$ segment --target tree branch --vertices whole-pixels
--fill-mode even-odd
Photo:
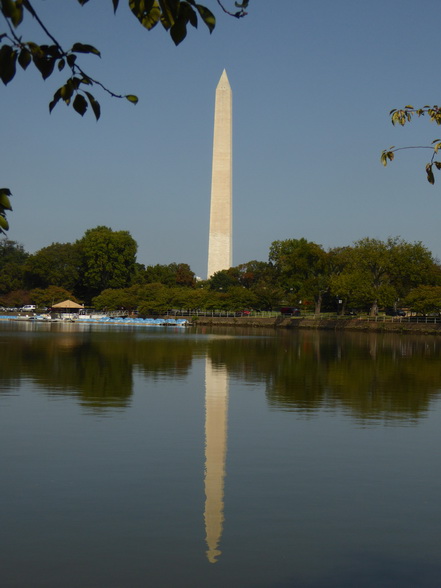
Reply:
[[[247,14],[248,13],[244,10],[247,8],[248,4],[248,0],[246,0],[240,5],[236,4],[240,9],[241,10],[235,12],[235,13],[231,12],[225,8],[221,1],[222,0],[216,0],[218,4],[223,11],[225,13],[236,18],[240,18],[246,16]]]

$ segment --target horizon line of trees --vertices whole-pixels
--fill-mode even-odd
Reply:
[[[75,243],[53,243],[30,255],[22,245],[6,238],[0,239],[0,306],[14,307],[32,303],[40,307],[49,306],[68,298],[99,310],[136,310],[142,315],[163,313],[170,309],[197,310],[269,310],[283,306],[291,306],[319,314],[324,311],[337,311],[343,314],[349,310],[365,311],[375,316],[380,308],[410,307],[418,313],[439,312],[441,308],[441,266],[422,242],[409,243],[399,237],[391,237],[384,241],[366,237],[349,246],[326,249],[304,238],[274,241],[269,248],[268,261],[253,260],[216,273],[208,280],[199,281],[187,263],[160,264],[145,266],[137,261],[137,244],[128,231],[113,231],[110,227],[100,226],[88,230]]]

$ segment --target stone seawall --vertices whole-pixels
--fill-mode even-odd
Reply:
[[[392,321],[378,321],[359,319],[323,319],[289,318],[281,317],[262,318],[258,317],[198,317],[192,320],[192,325],[208,326],[274,328],[299,329],[332,330],[336,331],[345,330],[372,332],[394,332],[399,334],[408,333],[433,334],[441,334],[441,324]]]

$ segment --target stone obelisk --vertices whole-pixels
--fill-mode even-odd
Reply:
[[[208,260],[208,279],[217,271],[228,269],[232,266],[232,92],[225,69],[222,74],[216,89],[214,127],[213,150],[211,196]]]

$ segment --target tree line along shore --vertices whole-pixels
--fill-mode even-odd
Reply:
[[[253,260],[216,273],[207,280],[198,278],[187,263],[144,265],[137,258],[137,244],[128,231],[115,231],[108,227],[98,226],[85,232],[83,236],[73,243],[53,243],[31,254],[19,243],[5,238],[0,241],[0,307],[19,307],[34,303],[38,308],[49,307],[68,298],[96,310],[137,312],[140,316],[163,315],[174,309],[184,311],[189,315],[199,310],[238,313],[244,315],[258,311],[279,311],[283,308],[291,309],[294,314],[319,317],[324,313],[347,317],[365,315],[378,318],[383,312],[389,315],[410,314],[438,316],[441,308],[441,267],[439,262],[421,242],[409,243],[399,237],[391,237],[384,241],[366,237],[347,246],[328,249],[304,238],[274,241],[270,246],[267,261]]]

